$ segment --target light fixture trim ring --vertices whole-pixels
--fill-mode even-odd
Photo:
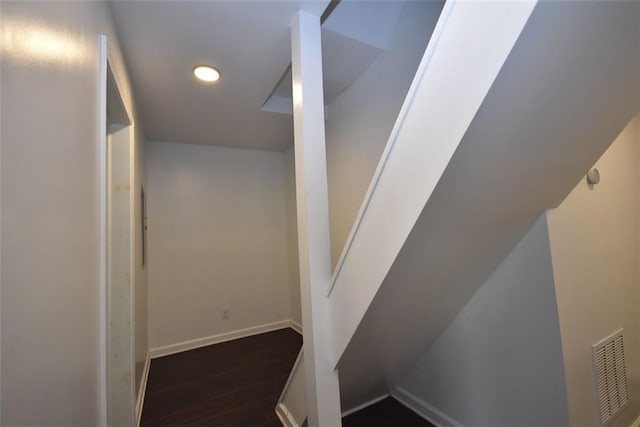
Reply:
[[[208,83],[213,83],[219,81],[221,78],[221,73],[219,69],[208,64],[198,64],[193,67],[192,72],[196,79],[203,82]]]

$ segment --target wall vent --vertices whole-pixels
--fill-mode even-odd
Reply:
[[[629,397],[626,370],[623,335],[623,330],[621,329],[592,346],[592,352],[596,398],[596,403],[601,425],[606,425],[617,415],[624,409],[629,402]]]

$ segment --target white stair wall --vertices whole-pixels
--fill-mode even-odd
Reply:
[[[450,1],[445,5],[393,130],[342,256],[337,265],[329,294],[333,326],[333,354],[336,364],[341,356],[408,236],[509,53],[527,20],[535,2],[481,3]]]
[[[372,195],[331,295],[336,340],[334,351],[339,363],[343,407],[351,407],[391,389],[431,345],[526,232],[541,213],[557,205],[612,142],[637,111],[638,83],[638,4],[613,2],[539,2],[459,142],[445,139],[446,133],[433,138],[432,133],[442,120],[433,123],[434,112],[424,108],[416,109],[420,96],[428,103],[429,96],[420,89],[398,133],[397,141]],[[403,130],[411,125],[412,114],[423,127],[414,134],[415,144],[403,143]],[[449,110],[464,112],[451,98],[439,98],[440,115]],[[443,171],[435,182],[426,179],[439,166]],[[462,85],[458,69],[447,77]],[[457,145],[449,158],[437,156]],[[428,91],[435,98],[440,87]],[[467,40],[453,50],[473,43]],[[469,68],[479,71],[475,63]],[[430,77],[425,73],[422,84]]]

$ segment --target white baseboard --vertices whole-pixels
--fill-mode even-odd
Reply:
[[[413,394],[402,388],[398,387],[390,394],[402,404],[430,422],[437,427],[464,427],[462,424],[423,400]]]
[[[151,360],[150,354],[148,352],[143,369],[141,381],[137,395],[136,406],[136,426],[140,427],[140,424],[143,408],[147,385],[148,379]]]
[[[302,325],[299,323],[293,320],[290,320],[289,323],[290,323],[290,327],[300,334],[302,335],[303,334]]]
[[[388,393],[368,401],[362,404],[350,409],[343,412],[341,413],[342,417],[345,417],[366,408],[379,402],[389,397]]]
[[[276,407],[275,411],[280,421],[284,427],[299,427],[285,406],[280,402]]]
[[[153,359],[195,349],[206,346],[220,343],[276,330],[292,327],[292,322],[288,320],[284,320],[230,332],[215,335],[196,339],[156,348],[150,350],[150,357]]]

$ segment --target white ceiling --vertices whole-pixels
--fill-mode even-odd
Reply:
[[[301,9],[320,16],[328,4],[329,0],[300,0],[293,1],[115,1],[111,3],[115,21],[133,85],[137,105],[147,139],[198,144],[274,150],[282,150],[292,143],[292,116],[260,110],[262,106],[290,63],[290,24],[295,13]],[[220,69],[222,77],[218,83],[206,85],[195,81],[191,73],[193,65],[203,63],[212,64]]]

